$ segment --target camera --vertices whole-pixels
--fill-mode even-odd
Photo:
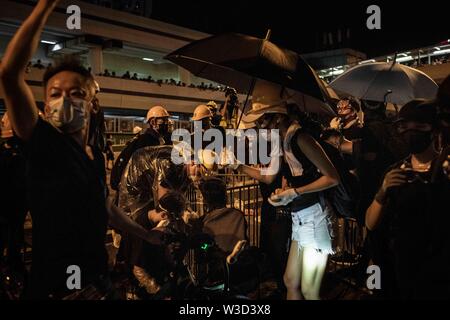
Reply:
[[[225,97],[229,97],[228,105],[233,107],[237,105],[238,101],[237,92],[234,88],[230,88],[228,87],[225,91]]]

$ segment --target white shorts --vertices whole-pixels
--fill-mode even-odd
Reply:
[[[313,248],[323,253],[330,254],[334,253],[332,245],[332,227],[330,214],[328,209],[323,210],[319,202],[309,207],[296,212],[292,212],[292,240],[297,242],[299,249],[307,247],[308,248]]]

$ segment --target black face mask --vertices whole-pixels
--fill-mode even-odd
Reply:
[[[157,127],[157,130],[159,134],[163,136],[168,134],[169,132],[169,125],[165,123],[161,124],[160,123]]]
[[[406,144],[410,153],[414,154],[418,154],[423,152],[429,147],[432,142],[433,136],[431,131],[423,131],[411,129],[401,133],[402,137]]]
[[[213,116],[211,120],[212,125],[215,126],[219,126],[222,119],[222,115],[218,114],[217,114],[213,115]]]

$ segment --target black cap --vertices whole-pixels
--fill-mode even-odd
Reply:
[[[437,121],[437,105],[434,100],[414,99],[405,104],[401,109],[398,116],[398,120],[395,122],[410,121],[433,124]]]

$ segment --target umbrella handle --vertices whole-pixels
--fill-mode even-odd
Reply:
[[[249,91],[247,93],[245,102],[238,122],[236,128],[239,128],[239,126],[241,122],[243,116],[247,105],[249,100],[250,94],[252,93],[256,83],[256,78],[253,77],[252,80]]]

